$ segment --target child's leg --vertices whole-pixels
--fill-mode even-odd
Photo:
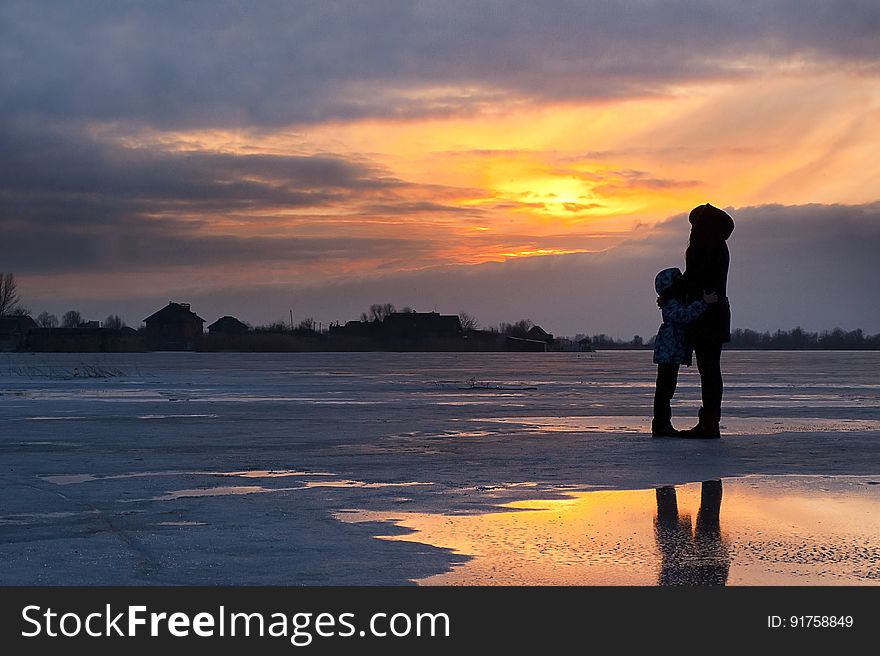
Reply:
[[[653,409],[655,423],[664,425],[671,423],[671,401],[676,390],[678,374],[680,365],[671,363],[659,363],[658,368]]]

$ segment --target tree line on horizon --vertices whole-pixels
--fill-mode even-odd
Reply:
[[[880,334],[868,335],[861,329],[846,331],[840,328],[812,332],[796,327],[790,330],[760,331],[739,328],[732,330],[728,348],[767,350],[880,350]],[[561,346],[587,344],[597,350],[636,350],[653,348],[655,336],[646,339],[638,335],[627,341],[601,333],[592,335],[578,334],[573,338],[561,337],[556,340]],[[0,272],[0,316],[30,316],[30,310],[23,304],[14,274]],[[279,320],[251,328],[256,332],[283,332],[320,333],[324,328],[309,316],[295,324]],[[42,328],[76,328],[85,325],[84,317],[78,310],[67,310],[59,320],[57,316],[44,311],[33,319]],[[512,323],[504,322],[484,328],[486,332],[523,338],[534,325],[532,319],[521,319]],[[376,303],[360,315],[360,322],[382,321],[391,314],[399,312],[415,312],[409,305],[399,310],[391,303]],[[476,317],[466,312],[458,314],[464,332],[479,330],[480,324]],[[118,314],[110,314],[101,325],[106,329],[120,330],[127,325]]]
[[[731,341],[725,348],[765,350],[880,350],[880,334],[868,335],[861,329],[846,331],[840,328],[829,330],[811,332],[795,326],[792,330],[758,331],[738,328],[731,331]],[[605,334],[599,334],[588,338],[592,347],[598,350],[628,350],[653,349],[655,336],[647,340],[636,334],[630,341],[611,337]]]

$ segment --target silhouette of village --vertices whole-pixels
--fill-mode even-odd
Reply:
[[[55,352],[235,351],[252,352],[347,351],[492,351],[515,352],[590,351],[609,349],[651,349],[654,337],[646,340],[637,335],[628,341],[611,338],[604,334],[590,336],[556,337],[528,319],[480,330],[476,318],[465,313],[457,315],[415,311],[407,306],[399,311],[390,303],[374,304],[356,320],[332,323],[326,328],[309,317],[294,326],[292,309],[289,324],[281,321],[254,328],[234,316],[224,315],[205,328],[206,321],[195,312],[189,303],[172,301],[143,319],[143,325],[138,329],[127,326],[118,315],[110,315],[103,321],[85,320],[77,310],[66,311],[60,322],[55,315],[43,311],[34,319],[21,301],[14,273],[0,273],[0,351]],[[880,335],[865,335],[862,330],[846,332],[840,329],[815,334],[797,328],[772,334],[739,329],[733,331],[730,347],[760,349],[828,349],[841,350],[880,349]]]
[[[61,327],[53,325],[54,321],[35,321],[31,316],[22,313],[0,317],[0,351],[60,352],[218,351],[522,351],[541,352],[564,347],[568,350],[592,350],[588,338],[578,344],[568,340],[556,340],[553,335],[527,320],[481,331],[468,315],[448,315],[435,312],[418,312],[407,308],[399,312],[390,304],[372,305],[370,314],[364,313],[361,319],[332,324],[325,329],[308,318],[296,325],[280,322],[255,328],[232,316],[224,316],[209,324],[193,310],[189,303],[169,301],[167,305],[143,319],[144,324],[139,330],[126,326],[116,317],[108,317],[108,321],[72,321],[67,315]]]
[[[266,326],[253,327],[235,317],[226,315],[209,324],[193,310],[189,303],[169,301],[167,305],[146,317],[139,329],[126,326],[118,316],[112,315],[105,321],[83,320],[77,311],[67,312],[60,326],[56,317],[42,313],[36,320],[22,310],[0,316],[0,351],[55,352],[235,351],[246,352],[353,351],[487,351],[507,352],[588,351],[653,348],[653,340],[636,336],[627,341],[600,334],[591,336],[557,337],[527,319],[482,330],[468,314],[457,315],[415,311],[409,308],[398,311],[390,304],[375,304],[359,319],[322,326],[308,318],[296,325],[279,321]],[[790,350],[880,350],[880,335],[866,335],[862,330],[811,332],[796,328],[790,331],[761,332],[739,329],[733,331],[732,348]]]

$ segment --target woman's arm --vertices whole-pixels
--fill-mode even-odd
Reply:
[[[673,300],[667,303],[663,308],[663,318],[665,322],[682,323],[690,323],[700,316],[708,307],[707,303],[702,300],[698,300],[688,305]]]

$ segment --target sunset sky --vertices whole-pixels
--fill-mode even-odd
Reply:
[[[652,275],[665,266],[683,266],[689,208],[706,201],[728,209],[738,224],[730,242],[733,326],[763,329],[857,327],[880,333],[880,191],[880,5],[875,0],[484,2],[3,2],[0,10],[0,271],[16,272],[25,302],[34,312],[79,309],[91,319],[119,312],[131,326],[169,300],[188,301],[209,322],[226,313],[254,323],[308,315],[323,323],[354,318],[374,301],[477,316],[483,325],[529,317],[556,334],[604,332],[625,337],[656,331]]]

